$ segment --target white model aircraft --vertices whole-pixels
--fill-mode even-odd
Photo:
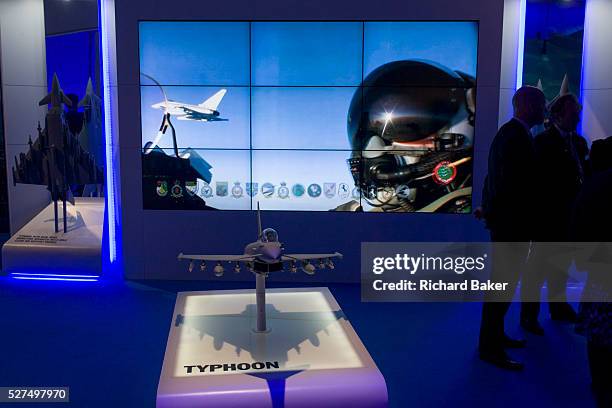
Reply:
[[[200,104],[196,105],[169,100],[160,102],[152,105],[152,108],[164,110],[165,114],[169,114],[175,117],[179,120],[184,120],[210,122],[213,121],[227,121],[227,119],[221,118],[219,116],[218,106],[228,90],[222,89]]]
[[[262,229],[261,224],[260,211],[258,203],[257,215],[258,227],[258,237],[257,241],[247,244],[242,255],[186,255],[181,252],[178,256],[178,260],[190,260],[189,271],[194,271],[194,261],[200,261],[200,270],[205,271],[207,261],[217,262],[212,272],[217,276],[222,276],[224,272],[223,262],[234,263],[234,272],[240,272],[241,264],[245,264],[253,273],[266,275],[270,272],[283,270],[283,262],[288,262],[290,272],[297,273],[297,264],[301,263],[301,268],[306,274],[313,275],[317,267],[310,262],[316,260],[318,269],[334,269],[332,258],[342,258],[342,254],[337,252],[331,253],[305,254],[283,254],[284,249],[281,242],[279,242],[277,232],[271,228]]]
[[[265,280],[269,272],[279,271],[283,270],[283,262],[289,262],[291,273],[297,273],[297,262],[301,263],[302,270],[309,275],[313,275],[316,268],[310,261],[317,260],[319,269],[329,268],[334,269],[332,258],[342,258],[342,254],[338,253],[302,254],[283,254],[284,248],[278,240],[278,234],[273,228],[267,228],[262,230],[259,203],[257,211],[258,235],[257,241],[247,244],[242,255],[186,255],[181,252],[178,256],[179,261],[185,259],[190,260],[189,271],[194,271],[194,261],[200,261],[200,270],[205,271],[207,261],[215,261],[216,265],[213,270],[214,274],[219,277],[223,275],[224,269],[222,262],[235,263],[234,272],[240,272],[241,263],[246,264],[249,270],[256,275],[256,310],[257,319],[256,332],[263,333],[267,332],[265,297]]]

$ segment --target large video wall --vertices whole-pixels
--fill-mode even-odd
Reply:
[[[416,211],[456,213],[471,212],[472,154],[473,150],[478,24],[470,21],[450,22],[146,22],[139,22],[142,137],[143,200],[145,209],[251,210],[259,204],[266,210],[412,212]]]

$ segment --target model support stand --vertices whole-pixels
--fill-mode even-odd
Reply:
[[[266,323],[266,296],[265,292],[266,288],[265,285],[266,275],[263,273],[256,273],[256,309],[257,313],[256,328],[256,332],[260,333],[264,333],[268,331]]]

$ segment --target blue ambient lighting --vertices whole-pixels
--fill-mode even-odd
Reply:
[[[117,258],[116,232],[117,224],[117,203],[115,197],[116,186],[114,154],[114,144],[112,128],[111,99],[110,68],[110,58],[109,19],[108,0],[99,0],[100,20],[101,45],[102,55],[102,74],[104,114],[105,150],[106,174],[106,189],[108,220],[108,231],[109,237],[108,241],[110,262],[114,263]]]
[[[15,272],[10,275],[14,277],[22,276],[31,277],[40,277],[61,278],[90,278],[97,279],[100,277],[96,275],[78,275],[62,274],[40,273],[21,273]]]
[[[97,279],[80,279],[82,278],[76,279],[59,278],[41,277],[34,277],[16,276],[12,276],[13,279],[24,280],[29,280],[50,281],[64,281],[77,282],[75,281],[82,282],[96,282],[99,280]]]
[[[587,135],[588,131],[584,118],[585,112],[585,85],[587,82],[587,74],[585,70],[585,65],[588,60],[588,54],[590,45],[589,42],[590,37],[589,32],[590,27],[589,23],[592,12],[594,14],[592,1],[587,1],[585,5],[585,14],[583,32],[582,57],[581,64],[580,96],[580,102],[582,107],[580,125],[580,135]],[[591,143],[591,138],[585,137],[589,144]]]
[[[524,53],[525,33],[526,11],[526,0],[520,0],[519,11],[519,20],[517,45],[517,58],[516,85],[516,89],[519,89],[523,84],[523,75]]]
[[[98,276],[88,275],[64,275],[42,274],[11,273],[9,276],[14,279],[21,280],[28,280],[51,281],[80,282],[98,282]]]

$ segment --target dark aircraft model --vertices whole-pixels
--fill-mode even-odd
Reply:
[[[258,203],[257,217],[258,225],[258,237],[257,241],[247,244],[243,254],[237,255],[186,255],[181,252],[178,256],[179,260],[190,259],[189,272],[194,270],[194,261],[200,261],[200,269],[205,271],[207,260],[216,262],[213,272],[217,276],[222,276],[224,272],[223,262],[235,263],[235,272],[239,272],[241,263],[245,264],[256,276],[257,312],[257,331],[266,332],[265,309],[265,279],[269,272],[279,271],[283,269],[283,262],[289,262],[291,273],[297,272],[297,262],[301,263],[302,270],[309,275],[313,275],[316,268],[310,261],[317,260],[319,269],[329,268],[334,269],[332,258],[342,258],[342,254],[337,252],[331,253],[305,254],[283,254],[284,249],[281,242],[279,242],[277,232],[271,228],[262,229],[259,205]]]

